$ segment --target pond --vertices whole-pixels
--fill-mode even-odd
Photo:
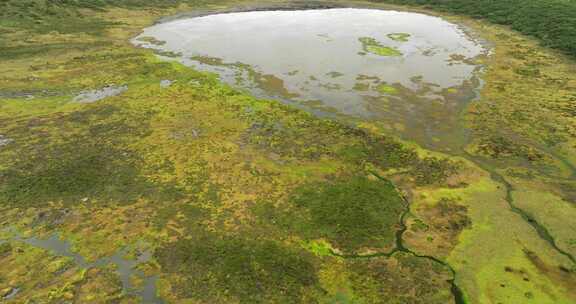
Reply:
[[[481,61],[489,53],[484,44],[471,36],[468,30],[441,18],[418,13],[370,9],[335,8],[325,9],[281,11],[261,11],[226,13],[175,20],[150,27],[132,41],[135,45],[153,49],[165,58],[172,58],[200,70],[215,72],[226,82],[238,88],[246,89],[258,97],[275,98],[324,116],[360,121],[372,121],[389,127],[390,131],[428,147],[448,150],[460,145],[465,135],[459,126],[458,114],[464,105],[475,97],[481,82],[478,75],[482,68]]]

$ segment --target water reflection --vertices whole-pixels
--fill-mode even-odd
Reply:
[[[83,92],[76,96],[73,100],[74,102],[85,103],[90,103],[94,102],[110,97],[118,95],[122,93],[128,89],[128,87],[124,85],[125,86],[107,86],[101,89]]]
[[[479,83],[476,74],[480,69],[480,62],[486,51],[484,46],[473,39],[460,27],[440,18],[417,13],[366,9],[339,8],[333,9],[282,11],[262,11],[220,14],[177,20],[152,26],[132,41],[137,45],[157,50],[161,55],[172,57],[198,69],[218,73],[224,81],[249,90],[257,96],[278,98],[283,101],[303,106],[310,110],[327,113],[333,112],[355,118],[385,123],[399,133],[427,145],[441,144],[449,148],[452,137],[462,135],[454,133],[456,124],[451,124],[465,102],[471,99]]]
[[[47,250],[58,256],[63,256],[71,258],[78,267],[83,268],[102,267],[111,264],[115,265],[115,268],[118,273],[124,292],[130,295],[134,295],[140,298],[143,303],[159,304],[165,302],[157,296],[157,291],[156,286],[157,276],[147,276],[142,271],[137,268],[138,265],[149,261],[152,256],[151,251],[144,251],[139,254],[136,259],[125,258],[128,252],[126,248],[118,251],[113,255],[99,259],[93,262],[89,262],[80,255],[72,251],[71,244],[67,241],[60,238],[58,234],[54,233],[45,238],[29,237],[20,237],[14,230],[10,230],[12,235],[11,240],[23,242],[32,246]],[[134,286],[131,279],[135,276],[143,280],[142,286]],[[0,244],[6,242],[6,240],[0,240]],[[15,288],[15,294],[21,289]],[[11,297],[16,296],[13,293]]]

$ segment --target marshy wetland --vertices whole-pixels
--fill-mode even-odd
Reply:
[[[504,26],[426,8],[367,2],[311,1],[305,2],[175,1],[57,2],[8,0],[0,3],[0,182],[0,303],[558,303],[576,302],[576,119],[573,114],[576,94],[576,64],[574,58],[542,46],[536,41]]]
[[[156,50],[160,55],[166,55],[196,69],[216,73],[226,82],[262,98],[273,98],[310,111],[320,116],[336,116],[343,120],[368,121],[392,126],[398,134],[424,145],[447,146],[462,138],[457,118],[464,105],[474,97],[480,85],[479,73],[482,61],[489,51],[479,38],[474,39],[466,33],[464,28],[438,17],[418,13],[376,9],[335,8],[329,9],[234,12],[173,20],[147,28],[132,42],[139,46]]]

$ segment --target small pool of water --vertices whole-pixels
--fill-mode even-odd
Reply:
[[[7,238],[9,240],[20,241],[35,247],[47,250],[58,256],[63,256],[71,258],[78,267],[87,269],[94,267],[102,267],[108,264],[114,264],[118,273],[124,293],[139,297],[142,303],[161,304],[165,302],[157,295],[156,283],[157,281],[157,276],[147,276],[136,267],[142,263],[148,262],[152,256],[152,252],[148,251],[144,251],[135,259],[126,258],[127,249],[120,250],[110,256],[99,259],[93,262],[89,262],[82,256],[74,252],[71,245],[68,241],[61,239],[56,232],[44,238],[30,237],[22,237],[13,229],[8,229],[9,234],[14,236]],[[138,276],[143,282],[141,287],[132,285],[131,277]],[[14,292],[10,294],[10,298],[14,297],[20,290],[20,288],[14,288]],[[0,239],[0,244],[8,241]],[[9,299],[6,295],[5,299]]]
[[[86,103],[90,103],[98,101],[106,98],[115,96],[124,92],[129,88],[125,85],[121,86],[107,86],[97,90],[83,92],[73,98],[73,102]]]
[[[417,13],[370,9],[336,8],[330,9],[279,11],[260,11],[218,14],[170,21],[147,28],[132,41],[135,45],[154,49],[165,58],[172,58],[201,70],[215,72],[225,81],[237,87],[246,89],[257,96],[276,98],[322,115],[382,122],[394,131],[428,146],[435,145],[448,147],[462,135],[458,129],[458,114],[464,104],[476,96],[475,91],[481,83],[477,75],[481,67],[481,58],[487,54],[486,47],[470,36],[465,29],[440,18]]]
[[[0,148],[9,144],[13,142],[13,140],[9,138],[4,135],[0,134]]]

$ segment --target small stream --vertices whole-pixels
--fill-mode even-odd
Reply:
[[[537,221],[534,217],[515,205],[512,195],[514,188],[502,175],[497,172],[484,162],[477,157],[475,157],[464,151],[464,157],[471,161],[490,174],[492,180],[504,186],[506,190],[506,195],[505,199],[512,211],[522,217],[538,234],[540,238],[544,240],[555,250],[562,255],[568,258],[572,263],[576,264],[576,258],[569,253],[558,247],[554,238],[544,226]]]
[[[403,241],[403,234],[408,228],[405,222],[405,218],[410,212],[410,205],[407,199],[402,195],[400,191],[396,188],[397,193],[403,198],[405,209],[401,215],[399,221],[400,229],[397,230],[395,236],[395,245],[393,249],[387,252],[374,253],[363,255],[344,255],[331,250],[332,255],[347,259],[366,258],[390,257],[396,253],[399,252],[407,253],[416,257],[421,258],[428,259],[434,262],[442,265],[448,269],[452,275],[452,278],[448,282],[450,285],[450,290],[454,298],[454,304],[466,304],[464,293],[456,283],[456,272],[449,263],[432,256],[425,255],[421,255],[404,246]],[[391,182],[375,172],[370,173],[377,178],[387,182]]]
[[[110,256],[99,259],[93,262],[89,262],[82,256],[72,251],[70,242],[61,239],[56,232],[46,238],[28,237],[14,236],[7,240],[0,240],[0,244],[10,240],[22,242],[35,247],[45,249],[58,256],[63,256],[71,258],[78,267],[86,269],[96,267],[101,267],[111,263],[116,266],[116,270],[122,283],[123,293],[141,298],[141,303],[160,304],[166,303],[157,295],[156,282],[158,276],[147,276],[140,270],[136,268],[139,264],[149,261],[152,256],[152,251],[144,251],[135,260],[124,258],[127,253],[127,248],[122,249]],[[133,285],[131,279],[135,275],[143,280],[142,288]],[[14,297],[21,289],[15,288],[9,295],[4,297],[6,300]],[[10,228],[12,233],[16,232]]]
[[[249,91],[257,97],[271,97],[324,117],[333,117],[346,123],[366,121],[392,126],[391,132],[406,140],[415,141],[424,148],[466,158],[491,174],[492,179],[506,188],[509,207],[523,218],[554,249],[574,262],[575,258],[557,246],[554,239],[543,225],[514,204],[512,196],[513,186],[490,165],[467,153],[464,148],[471,140],[470,131],[462,125],[460,115],[469,103],[480,100],[480,92],[484,85],[481,76],[485,67],[481,59],[491,55],[492,46],[468,29],[436,17],[416,13],[380,10],[344,8],[324,9],[311,10],[236,12],[171,20],[146,29],[132,41],[137,46],[149,48],[197,69],[218,73],[223,81]],[[456,304],[465,304],[464,295],[455,282],[456,272],[449,264],[434,257],[418,255],[403,245],[402,236],[407,228],[403,221],[410,208],[406,200],[406,210],[400,219],[401,229],[397,231],[395,248],[389,252],[363,256],[341,256],[345,258],[366,258],[391,255],[399,251],[432,260],[445,266],[452,272],[451,288]],[[574,169],[567,161],[560,158],[567,167]]]

